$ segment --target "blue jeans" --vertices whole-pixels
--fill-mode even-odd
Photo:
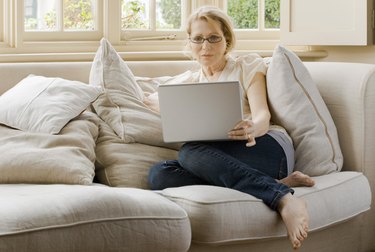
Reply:
[[[287,163],[285,154],[281,146],[271,136],[267,135],[256,138],[256,145],[252,147],[245,147],[245,141],[223,141],[201,142],[190,142],[183,145],[180,150],[178,160],[171,160],[163,161],[151,167],[149,175],[149,182],[151,189],[158,190],[170,187],[176,187],[190,185],[212,185],[225,187],[237,190],[254,196],[260,199],[274,211],[277,207],[280,199],[285,195],[289,193],[294,193],[292,189],[285,185],[276,181],[276,179],[281,179],[287,176]]]

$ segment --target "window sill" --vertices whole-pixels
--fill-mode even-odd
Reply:
[[[7,62],[45,62],[68,61],[93,61],[96,52],[83,52],[81,53],[40,53],[18,54],[0,54],[0,62],[4,63]],[[183,53],[184,52],[174,51],[159,52],[157,51],[150,51],[148,52],[119,52],[122,58],[129,61],[140,61],[163,60],[190,60],[189,56]],[[324,58],[328,56],[328,52],[323,50],[315,51],[308,51],[300,50],[302,51],[295,50],[294,52],[303,60]],[[271,57],[273,50],[239,50],[234,52],[234,54],[239,55],[250,53],[256,53],[263,57]]]

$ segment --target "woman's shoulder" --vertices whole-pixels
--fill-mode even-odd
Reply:
[[[251,79],[256,72],[260,72],[264,74],[266,74],[267,69],[267,65],[262,57],[255,53],[251,53],[243,55],[242,55],[235,57],[232,56],[232,64],[234,65],[236,69],[240,69],[245,77]]]
[[[254,53],[247,53],[249,54],[245,54],[236,56],[231,56],[232,60],[237,64],[239,65],[244,64],[249,64],[263,62],[263,58],[258,54]]]

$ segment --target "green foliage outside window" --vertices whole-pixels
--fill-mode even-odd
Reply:
[[[166,29],[180,29],[181,27],[181,1],[179,0],[161,0],[160,3],[160,10],[162,17],[161,19],[165,21],[162,25],[159,20],[157,20],[157,28]]]
[[[228,15],[232,17],[235,28],[240,29],[259,29],[258,18],[258,0],[228,0]],[[265,28],[280,28],[280,0],[265,0]]]
[[[141,1],[137,0],[129,1],[123,0],[122,3],[122,21],[121,25],[122,29],[126,30],[127,29],[147,29],[149,26],[146,17],[146,7]]]
[[[63,0],[64,8],[64,30],[95,30],[95,23],[93,17],[93,8],[91,0]],[[258,29],[258,0],[228,0],[228,14],[232,19],[236,29]],[[149,29],[148,13],[146,11],[145,2],[141,0],[122,0],[122,29]],[[158,19],[156,25],[157,29],[181,29],[181,0],[158,0]],[[42,17],[31,17],[25,18],[25,30],[57,30],[57,15],[55,10],[51,10]],[[265,28],[280,28],[280,0],[265,0]],[[43,18],[43,27],[38,27],[38,18]],[[37,8],[37,6],[32,7]]]
[[[236,29],[259,29],[258,18],[258,0],[228,0],[227,10],[228,14],[232,19]],[[162,16],[163,19],[174,28],[178,28],[181,26],[180,19],[181,11],[180,0],[160,0],[160,4]],[[280,27],[280,0],[265,0],[265,28],[267,29]]]
[[[234,24],[235,28],[240,29],[254,29],[258,28],[258,0],[228,0],[228,8],[227,12],[230,17],[231,17]]]
[[[95,23],[93,17],[93,8],[91,0],[64,0],[63,3],[64,8],[63,15],[63,24],[64,30],[95,30]],[[43,14],[43,16],[39,16],[37,13],[35,17],[29,17],[25,18],[25,30],[57,30],[57,14],[55,9],[52,9]],[[36,1],[33,5],[28,8],[38,9],[38,4],[43,4],[43,1]],[[39,19],[42,24],[37,24]]]
[[[280,0],[266,0],[265,3],[265,27],[268,28],[280,28]]]
[[[93,18],[92,8],[93,8],[91,0],[63,0],[64,12],[64,29],[69,30],[94,30],[95,26]]]

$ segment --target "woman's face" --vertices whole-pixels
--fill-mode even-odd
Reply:
[[[194,20],[191,25],[190,44],[193,56],[200,64],[206,67],[213,67],[216,65],[222,65],[225,60],[226,45],[226,41],[225,39],[219,23],[215,21],[213,23],[209,23],[203,20]],[[220,42],[212,43],[211,44],[208,40],[204,40],[203,43],[195,43],[191,41],[195,38],[202,38],[206,39],[213,36],[218,36],[222,38]]]

